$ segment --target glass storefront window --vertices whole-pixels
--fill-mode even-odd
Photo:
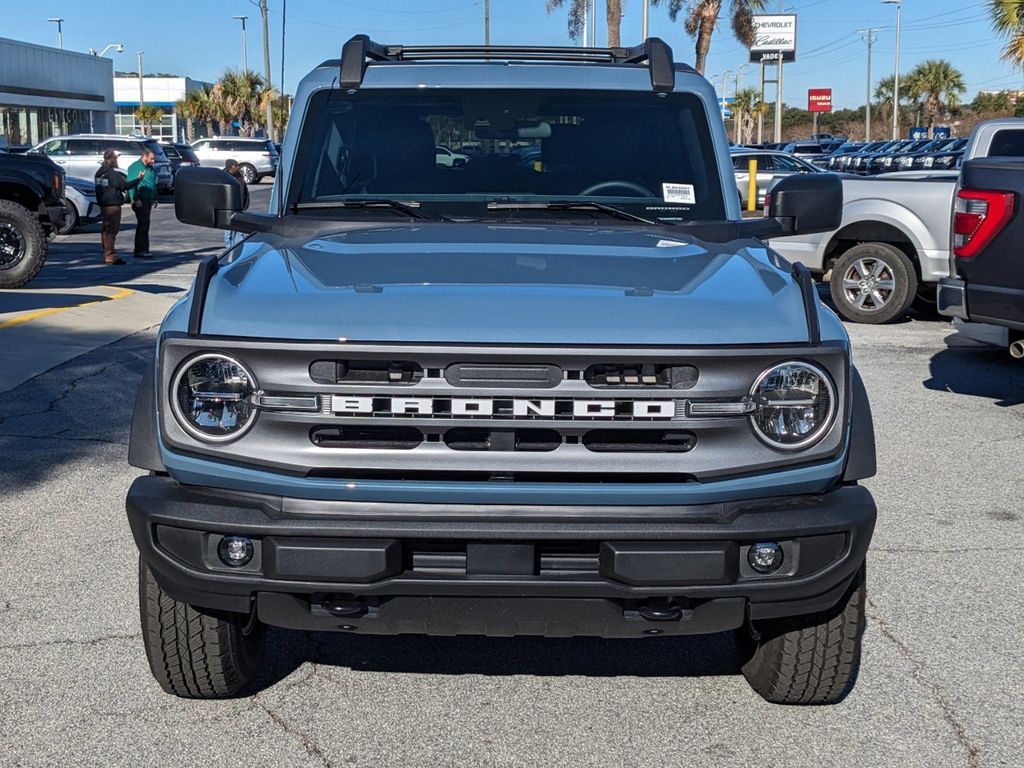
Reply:
[[[58,108],[30,107],[0,104],[0,136],[5,137],[9,145],[35,145],[51,136],[72,133],[87,132],[91,130],[91,111],[85,110]]]

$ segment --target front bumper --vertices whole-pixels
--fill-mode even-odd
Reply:
[[[243,612],[254,608],[265,623],[294,628],[388,634],[396,633],[631,637],[646,634],[692,634],[722,631],[739,626],[747,616],[756,619],[817,612],[836,604],[864,559],[876,517],[875,503],[865,488],[851,485],[825,494],[687,506],[605,507],[325,502],[184,487],[164,475],[138,477],[127,494],[127,513],[137,546],[163,588],[176,599],[205,608]],[[746,563],[747,548],[758,541],[778,541],[785,555],[782,566],[774,575],[759,575]],[[221,564],[216,550],[223,535],[245,535],[254,541],[254,559],[239,569]]]

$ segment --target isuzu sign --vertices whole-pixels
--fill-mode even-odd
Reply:
[[[832,89],[808,89],[808,111],[812,113],[826,113],[832,111]]]
[[[754,32],[753,43],[750,48],[750,62],[756,63],[782,60],[786,62],[795,61],[796,41],[796,15],[755,15],[751,18]]]

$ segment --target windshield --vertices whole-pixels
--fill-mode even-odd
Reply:
[[[297,209],[343,201],[392,200],[415,206],[427,204],[442,215],[469,207],[484,214],[489,204],[598,203],[653,220],[724,220],[724,201],[708,119],[696,95],[629,92],[446,89],[433,92],[418,90],[359,91],[345,96],[338,91],[322,92],[310,102],[288,204]]]

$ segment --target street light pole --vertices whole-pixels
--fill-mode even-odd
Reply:
[[[239,16],[233,16],[232,18],[241,22],[242,44],[242,54],[243,72],[248,71],[247,58],[247,48],[246,25],[246,20],[250,17],[243,15]]]
[[[263,41],[266,87],[268,91],[271,87],[271,69],[269,39],[268,6],[267,0],[260,0],[260,8],[263,25]],[[266,130],[267,138],[272,138],[273,134],[273,120],[271,100],[268,99],[266,109]]]
[[[143,81],[143,51],[137,51],[137,61],[139,84],[139,103],[140,109],[144,104]]]
[[[865,107],[865,142],[871,142],[871,115],[872,81],[871,69],[872,61],[872,48],[878,32],[882,31],[880,28],[865,29],[857,30],[867,44],[867,80],[866,93],[867,97]]]
[[[899,113],[900,65],[901,14],[901,6],[902,0],[881,0],[883,4],[895,4],[897,11],[894,85],[892,125],[892,139],[896,141],[899,137]]]
[[[646,40],[649,35],[649,4],[650,0],[642,0],[642,40]]]
[[[489,47],[490,43],[489,24],[490,20],[489,9],[489,0],[484,0],[484,45]]]
[[[58,48],[63,50],[62,31],[62,25],[65,19],[61,18],[53,17],[46,20],[51,23],[56,23],[58,27]]]

